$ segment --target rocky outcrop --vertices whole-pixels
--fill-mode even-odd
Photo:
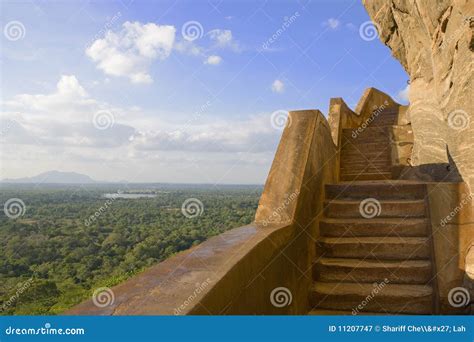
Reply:
[[[364,5],[377,28],[380,40],[391,49],[394,56],[399,60],[410,76],[409,98],[410,102],[409,110],[414,136],[414,145],[411,165],[445,165],[450,162],[448,156],[452,156],[452,167],[457,167],[464,181],[470,185],[471,191],[474,191],[474,134],[472,69],[474,45],[474,1],[468,0],[363,0]]]

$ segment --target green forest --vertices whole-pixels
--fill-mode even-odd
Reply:
[[[115,285],[148,267],[226,230],[250,223],[253,219],[262,188],[261,186],[208,186],[143,184],[139,185],[41,185],[37,186],[12,184],[0,186],[0,194],[2,206],[11,198],[21,199],[24,204],[23,212],[17,218],[9,216],[4,208],[0,213],[0,315],[56,315],[90,297],[95,288]],[[183,215],[182,204],[189,198],[198,199],[203,205],[194,215]],[[155,196],[147,198],[105,198],[106,193],[117,194],[129,194],[146,193]]]

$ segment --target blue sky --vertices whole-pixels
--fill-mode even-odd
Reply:
[[[365,88],[374,86],[404,104],[407,75],[380,40],[359,29],[370,19],[359,1],[80,1],[49,2],[35,0],[20,2],[2,2],[1,82],[2,122],[1,178],[30,176],[52,169],[85,173],[96,179],[112,181],[219,183],[264,183],[282,130],[271,122],[272,113],[279,110],[319,109],[326,114],[330,97],[343,97],[350,106],[354,107]]]

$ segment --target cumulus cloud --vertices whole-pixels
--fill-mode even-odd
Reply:
[[[6,111],[2,112],[0,116],[2,126],[6,124],[5,128],[0,137],[1,143],[18,144],[76,146],[102,147],[119,146],[126,142],[129,136],[134,134],[135,128],[117,122],[106,130],[98,130],[94,124],[94,115],[101,111],[111,113],[113,122],[125,114],[123,110],[92,98],[82,86],[74,75],[62,75],[57,83],[55,91],[49,94],[22,94],[14,96],[11,100],[3,102],[3,107]]]
[[[107,31],[104,38],[95,40],[91,46],[86,49],[86,54],[96,63],[98,68],[108,75],[127,77],[134,83],[151,83],[153,80],[149,73],[149,68],[152,62],[157,59],[166,59],[170,54],[174,46],[176,31],[175,27],[167,25],[157,25],[153,23],[142,24],[139,22],[127,22],[122,25],[122,29],[119,32]]]
[[[231,30],[217,29],[213,29],[215,30],[212,30],[207,33],[209,36],[210,40],[214,42],[216,48],[228,48],[238,53],[241,49],[240,45],[233,39],[233,36]]]
[[[59,118],[65,118],[79,110],[87,110],[97,105],[96,101],[90,98],[85,90],[74,75],[62,75],[56,86],[56,91],[50,94],[22,94],[14,96],[12,100],[5,101],[4,105],[17,110],[25,109],[29,112],[34,111],[37,117],[44,115],[48,116],[52,113]]]
[[[198,151],[204,153],[227,152],[251,153],[271,151],[275,148],[281,132],[272,127],[270,114],[265,113],[246,119],[235,119],[223,120],[216,117],[202,118],[189,121],[185,124],[160,119],[153,113],[148,113],[139,107],[121,108],[93,98],[87,92],[74,75],[63,75],[57,83],[56,90],[49,94],[20,94],[3,103],[4,112],[0,115],[2,130],[0,136],[0,141],[5,144],[30,145],[35,148],[43,146],[46,150],[53,147],[95,149],[100,156],[100,150],[114,148],[121,149],[131,155],[136,155],[137,151]],[[110,113],[113,124],[104,129],[99,129],[94,121],[97,113]]]
[[[155,130],[137,131],[131,140],[133,145],[136,150],[147,151],[185,151],[208,152],[241,152],[258,153],[272,151],[278,142],[280,133],[271,126],[270,116],[266,114],[261,114],[245,120],[223,121],[218,121],[215,119],[210,122],[195,123],[186,127],[176,126],[171,130]],[[227,129],[231,126],[232,130]]]
[[[341,23],[338,19],[334,18],[329,18],[329,19],[324,22],[323,21],[323,26],[327,27],[333,30],[337,29],[340,25]]]
[[[272,84],[271,88],[273,92],[278,93],[283,93],[285,88],[285,86],[283,82],[281,80],[277,79],[272,83]]]
[[[219,56],[215,55],[211,55],[206,59],[205,64],[213,65],[217,65],[221,63],[222,62],[222,58]]]
[[[93,88],[84,87],[74,75],[63,75],[58,80],[54,89],[49,92],[16,95],[2,102],[2,111],[0,115],[0,142],[4,148],[0,149],[0,159],[4,161],[2,168],[2,176],[8,178],[34,175],[49,170],[57,169],[85,173],[96,179],[112,180],[187,182],[257,182],[264,181],[281,133],[272,126],[271,113],[261,113],[249,118],[235,116],[226,118],[208,113],[199,117],[187,112],[189,120],[178,119],[169,113],[159,113],[135,106],[119,107],[94,97]],[[98,112],[112,113],[113,125],[105,129],[98,129],[93,120]]]
[[[182,40],[175,43],[174,49],[179,52],[185,54],[193,56],[204,56],[205,52],[204,48],[200,46],[196,45],[195,41]]]

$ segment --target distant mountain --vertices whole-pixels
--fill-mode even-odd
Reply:
[[[3,179],[2,182],[5,183],[57,183],[80,184],[85,184],[96,183],[98,182],[86,175],[73,172],[65,172],[53,170],[54,171],[48,171],[32,177],[19,178],[15,179]]]

